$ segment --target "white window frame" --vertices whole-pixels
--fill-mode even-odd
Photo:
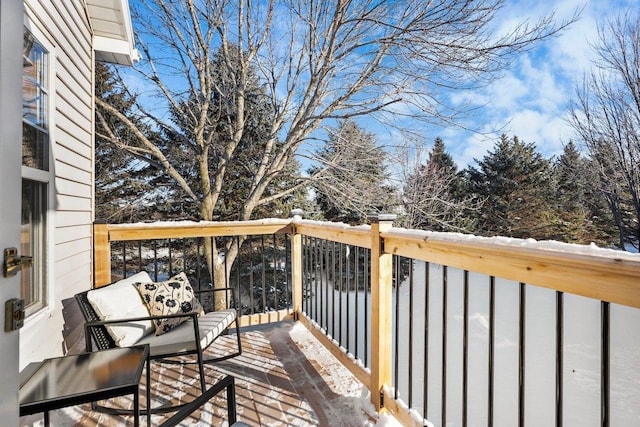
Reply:
[[[36,323],[41,319],[50,317],[57,306],[54,291],[54,281],[52,276],[54,259],[54,233],[55,209],[54,205],[55,195],[54,154],[55,138],[54,134],[55,126],[55,82],[56,54],[55,47],[40,29],[25,15],[23,30],[30,32],[34,38],[47,52],[47,116],[48,124],[47,128],[48,136],[48,171],[38,169],[25,166],[21,166],[21,178],[48,184],[47,185],[46,210],[46,226],[43,231],[45,235],[45,257],[42,275],[44,282],[44,301],[36,310],[26,311],[25,326]]]

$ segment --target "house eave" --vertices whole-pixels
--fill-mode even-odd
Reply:
[[[131,65],[140,58],[140,54],[135,48],[133,31],[129,6],[129,0],[86,0],[88,14],[93,32],[93,42],[96,61],[112,63],[123,65]]]

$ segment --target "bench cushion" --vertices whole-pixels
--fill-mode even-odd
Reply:
[[[150,344],[150,354],[152,358],[159,355],[196,351],[193,323],[193,319],[190,319],[173,329],[170,333],[160,335],[150,334],[143,337],[135,344],[139,345],[146,344]],[[198,323],[200,336],[201,348],[207,348],[236,318],[236,310],[230,309],[226,310],[210,312],[198,317]]]
[[[132,318],[149,316],[149,312],[133,283],[151,283],[152,281],[147,272],[144,271],[110,285],[87,292],[87,298],[100,320],[108,320]],[[154,323],[150,320],[129,323],[125,325],[106,325],[107,330],[119,347],[127,347],[134,344],[143,337],[155,331]]]

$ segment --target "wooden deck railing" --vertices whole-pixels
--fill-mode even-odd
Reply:
[[[165,223],[112,224],[100,223],[94,224],[94,287],[103,286],[122,277],[112,277],[118,269],[113,264],[114,258],[119,257],[120,263],[128,264],[122,258],[126,256],[126,250],[116,251],[114,245],[120,243],[134,245],[142,242],[153,243],[152,251],[157,252],[159,248],[154,242],[163,241],[165,248],[173,242],[189,240],[189,244],[196,245],[195,239],[212,238],[236,238],[242,236],[290,235],[291,227],[290,220],[268,220],[266,221],[250,221],[242,223],[197,223],[193,222]],[[279,321],[293,317],[293,303],[288,308],[264,310],[258,313],[244,314],[240,319],[240,326],[248,326]],[[206,262],[202,261],[202,270],[206,270]],[[125,269],[120,274],[126,276],[129,272]],[[291,257],[300,257],[294,251]],[[212,278],[206,277],[205,282],[210,282]],[[287,271],[290,275],[291,262]],[[144,268],[141,262],[137,268]],[[202,271],[202,277],[209,274]],[[294,271],[293,277],[299,274]],[[295,251],[295,244],[291,247]],[[263,279],[262,286],[266,286]]]
[[[556,293],[560,306],[556,316],[558,348],[556,382],[560,390],[555,407],[556,424],[562,424],[562,339],[563,329],[562,294],[574,294],[600,301],[603,307],[601,416],[603,425],[608,425],[611,410],[609,391],[609,303],[640,309],[640,256],[558,244],[549,244],[509,239],[475,238],[443,233],[432,233],[392,228],[393,216],[371,217],[372,226],[349,227],[341,224],[312,222],[300,219],[218,223],[95,224],[95,287],[111,282],[111,243],[120,241],[203,237],[290,234],[290,257],[288,261],[292,287],[291,307],[275,316],[264,313],[248,316],[240,325],[277,321],[290,316],[305,323],[318,339],[371,390],[371,400],[378,410],[387,409],[407,425],[416,424],[416,414],[410,412],[398,397],[398,365],[401,357],[398,353],[398,336],[406,332],[397,329],[400,323],[399,294],[393,295],[408,274],[413,289],[413,272],[417,263],[424,263],[427,278],[424,282],[427,310],[429,306],[429,265],[442,266],[441,303],[442,361],[447,361],[447,310],[451,303],[447,301],[447,268],[464,270],[465,332],[468,325],[468,273],[488,275],[490,291],[489,321],[494,323],[495,301],[495,278],[512,282],[524,289],[526,284],[549,289]],[[369,328],[365,333],[370,361],[355,360],[351,349],[335,345],[335,340],[323,326],[329,315],[314,313],[319,303],[329,304],[329,281],[332,295],[339,279],[325,271],[328,246],[314,242],[330,242],[343,248],[360,248],[367,252],[368,282],[354,287],[364,289]],[[493,421],[493,365],[494,337],[491,329],[489,335],[489,363],[488,414],[489,426]],[[445,425],[448,411],[446,401],[446,364],[442,363],[441,393],[439,417]],[[520,301],[520,376],[524,377],[524,303]],[[426,355],[428,322],[431,314],[420,313],[425,331],[423,342]],[[403,278],[398,273],[397,259],[409,260],[409,267]],[[520,378],[520,424],[524,419],[524,384]],[[427,417],[427,387],[425,383],[421,416]],[[335,302],[339,297],[331,296],[331,310],[336,313]],[[354,285],[339,285],[339,291],[353,289]],[[425,360],[423,376],[426,382],[428,364]],[[409,397],[415,386],[409,379]],[[324,287],[325,296],[317,290],[319,285]],[[461,401],[466,405],[468,390]],[[466,425],[467,414],[465,406],[463,420]],[[332,247],[332,257],[338,252]],[[462,369],[466,376],[466,364]]]

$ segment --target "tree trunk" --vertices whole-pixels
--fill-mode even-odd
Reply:
[[[239,254],[239,249],[247,236],[238,236],[235,238],[225,238],[230,239],[221,245],[219,245],[214,237],[204,238],[204,246],[205,256],[209,273],[209,278],[213,288],[220,290],[214,292],[214,302],[213,306],[215,311],[224,310],[233,307],[232,302],[237,303],[230,298],[240,298],[239,289],[223,291],[222,289],[229,287],[232,267]]]

